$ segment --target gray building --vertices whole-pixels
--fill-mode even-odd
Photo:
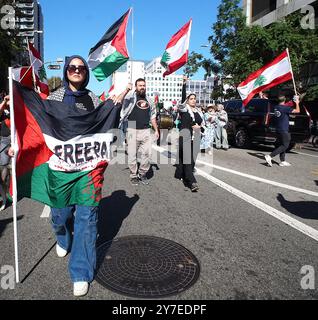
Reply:
[[[314,9],[316,13],[315,17],[316,21],[316,26],[318,25],[317,21],[318,13],[318,0],[243,0],[244,11],[246,14],[247,20],[247,24],[250,25],[257,24],[265,27],[273,23],[294,12],[302,9],[309,5]]]
[[[16,25],[19,30],[18,36],[23,38],[23,42],[26,46],[28,41],[33,43],[35,47],[40,53],[43,60],[44,60],[44,33],[43,16],[41,7],[38,1],[34,0],[19,0],[15,2],[15,6],[19,9],[19,15],[16,19]]]

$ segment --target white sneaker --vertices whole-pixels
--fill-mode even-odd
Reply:
[[[266,161],[269,166],[272,167],[273,166],[272,163],[272,157],[271,159],[270,155],[266,155],[265,158]]]
[[[284,167],[290,167],[291,165],[291,164],[285,161],[283,163],[282,161],[279,165],[279,166]]]
[[[74,296],[78,297],[83,296],[85,296],[88,292],[89,287],[89,283],[87,282],[74,282],[73,292]]]
[[[56,245],[56,252],[59,258],[60,257],[62,258],[66,256],[68,252],[57,244]]]
[[[213,155],[213,152],[212,151],[208,151],[208,155]]]

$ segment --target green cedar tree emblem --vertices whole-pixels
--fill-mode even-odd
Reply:
[[[267,80],[265,76],[263,75],[262,75],[258,78],[257,79],[254,84],[254,89],[262,86],[266,83]]]
[[[166,69],[168,66],[168,62],[169,62],[171,58],[169,53],[166,51],[165,51],[162,57],[161,63],[163,67],[164,66]]]

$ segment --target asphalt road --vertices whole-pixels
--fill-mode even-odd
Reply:
[[[166,160],[152,166],[150,186],[130,186],[128,166],[115,164],[110,166],[105,175],[101,217],[99,245],[110,239],[131,235],[145,235],[161,237],[177,242],[191,251],[199,259],[201,266],[200,278],[192,288],[170,299],[182,300],[195,299],[209,300],[228,299],[318,299],[318,281],[313,290],[305,290],[301,288],[302,266],[311,266],[318,271],[318,235],[318,187],[318,150],[306,146],[288,154],[287,160],[294,165],[289,168],[282,168],[275,164],[272,169],[266,166],[263,157],[271,148],[265,147],[243,150],[233,148],[228,151],[215,150],[212,156],[201,154],[199,158],[197,176],[200,188],[199,193],[192,193],[173,177],[174,173],[173,161],[163,149],[170,148],[172,159],[176,148],[162,145],[162,149],[154,149],[154,162],[160,156]],[[18,205],[19,254],[21,283],[12,290],[0,289],[0,300],[23,299],[74,299],[67,269],[68,258],[57,258],[54,247],[55,241],[51,230],[49,218],[42,217],[44,205],[24,198]],[[14,265],[12,208],[0,213],[0,266]],[[94,281],[87,296],[80,299],[99,300],[125,300],[130,298],[113,293]]]

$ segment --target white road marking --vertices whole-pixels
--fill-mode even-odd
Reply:
[[[45,205],[44,207],[41,215],[40,218],[49,218],[50,216],[50,212],[51,210],[49,206]]]
[[[315,229],[301,222],[296,219],[291,217],[284,213],[264,203],[241,191],[212,176],[202,170],[197,168],[197,173],[214,184],[236,196],[266,213],[288,225],[293,228],[299,231],[305,235],[317,241],[318,241],[318,230]],[[163,147],[153,146],[154,149],[162,153],[167,151]]]
[[[201,169],[197,169],[198,174],[199,174],[203,177],[234,195],[254,206],[286,224],[315,240],[318,241],[318,230],[315,229],[299,221],[276,209],[260,201],[237,189],[210,175],[206,173]]]
[[[199,160],[196,161],[196,162],[213,168],[222,171],[230,173],[237,175],[257,181],[272,185],[278,187],[286,189],[297,192],[303,193],[312,196],[318,197],[318,193],[316,192],[296,187],[281,183],[266,179],[251,175],[243,173],[230,169],[219,166]]]
[[[306,155],[306,156],[318,158],[318,156],[305,153],[300,152],[296,151],[298,152],[293,152],[300,155]]]

